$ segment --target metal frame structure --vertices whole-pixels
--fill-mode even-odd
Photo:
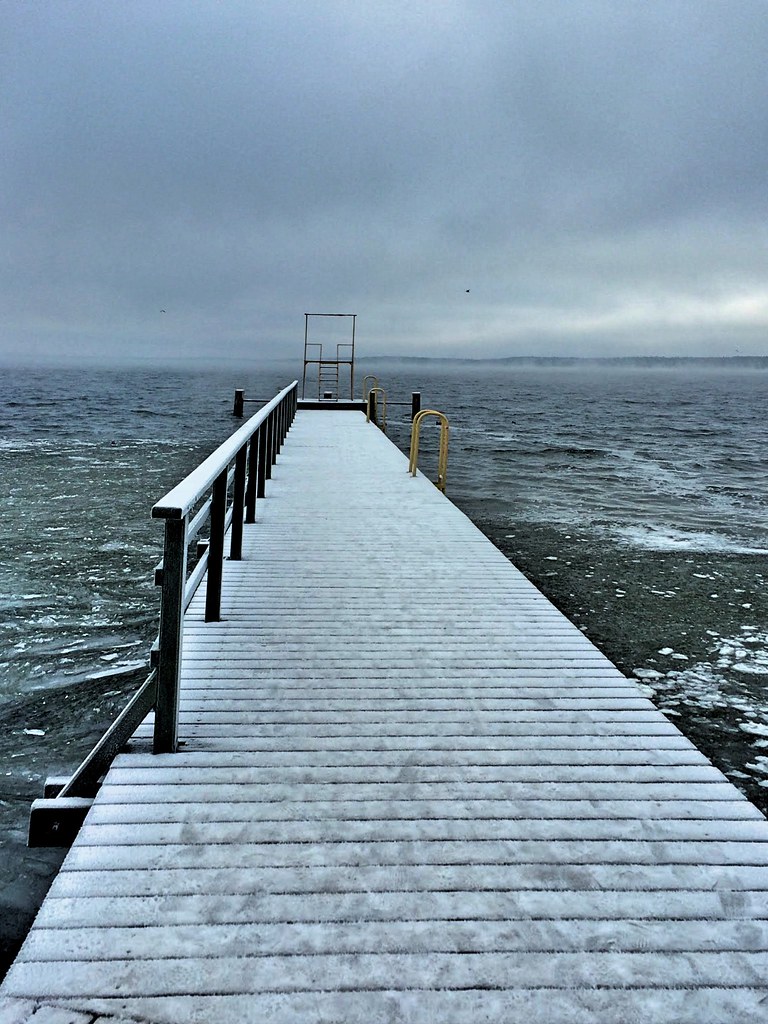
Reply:
[[[340,400],[340,368],[349,366],[349,399],[354,400],[354,375],[356,314],[332,313],[305,313],[304,350],[304,358],[302,384],[302,398],[306,398],[307,371],[309,366],[317,366],[317,399],[323,399],[329,392],[332,400]],[[310,318],[345,318],[352,319],[351,342],[336,343],[335,356],[324,355],[322,343],[309,341],[309,332]],[[342,350],[349,350],[348,354]]]

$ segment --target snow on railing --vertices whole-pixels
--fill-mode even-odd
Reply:
[[[298,382],[294,381],[261,409],[152,508],[152,517],[165,520],[164,558],[155,571],[156,583],[162,587],[160,629],[155,655],[158,675],[153,749],[157,753],[175,752],[178,740],[178,701],[184,612],[207,571],[205,621],[217,621],[220,617],[222,580],[226,530],[230,528],[229,559],[238,561],[242,556],[243,523],[255,522],[256,499],[264,497],[266,480],[271,478],[271,469],[296,412]],[[187,575],[188,549],[207,521],[209,525],[209,541],[198,545],[199,558],[192,572]]]
[[[265,483],[296,412],[298,383],[294,381],[258,412],[152,508],[153,517],[165,519],[165,542],[163,560],[155,569],[155,581],[162,589],[159,639],[152,650],[152,672],[125,708],[69,779],[47,778],[44,797],[33,802],[30,814],[28,846],[69,846],[75,837],[99,787],[102,774],[148,713],[155,708],[154,749],[156,753],[175,752],[178,741],[178,707],[181,646],[184,614],[207,569],[206,621],[218,620],[220,613],[225,534],[230,527],[229,558],[241,559],[243,524],[255,522],[256,501],[265,495]],[[192,572],[187,576],[187,551],[207,521],[210,525],[209,541],[197,545],[198,560]]]

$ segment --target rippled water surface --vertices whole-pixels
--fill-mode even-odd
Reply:
[[[232,431],[232,375],[125,372],[7,372],[0,387],[0,471],[3,483],[3,512],[0,539],[5,554],[0,571],[2,650],[0,657],[0,701],[38,687],[50,687],[91,677],[94,673],[118,675],[146,662],[146,648],[156,630],[157,606],[151,571],[160,556],[162,525],[150,519],[150,507]],[[271,397],[290,371],[274,369],[248,376],[254,396]]]

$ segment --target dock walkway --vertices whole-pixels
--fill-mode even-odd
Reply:
[[[752,1024],[768,1020],[768,822],[640,692],[424,477],[410,478],[405,457],[358,412],[299,410],[254,525],[245,528],[243,561],[226,563],[221,623],[203,623],[203,586],[185,619],[179,754],[152,755],[147,724],[115,762],[1,992],[0,1021],[81,1024],[99,1015],[172,1024],[584,1024]]]

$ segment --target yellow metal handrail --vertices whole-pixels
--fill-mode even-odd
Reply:
[[[380,387],[371,387],[368,393],[366,411],[366,422],[370,422],[372,407],[373,406],[374,423],[386,434],[386,414],[387,402],[386,393],[384,389]],[[381,415],[379,423],[378,412],[378,401],[377,397],[378,393],[382,396]]]
[[[366,401],[368,397],[368,391],[366,390],[367,382],[372,381],[373,382],[372,386],[377,387],[379,383],[377,377],[372,374],[367,374],[363,379],[362,384],[362,388],[363,400]]]
[[[449,429],[449,422],[447,417],[444,413],[429,409],[420,412],[414,417],[412,425],[409,470],[412,476],[416,476],[417,468],[420,430],[422,420],[426,417],[433,416],[437,418],[441,426],[438,462],[438,478],[435,486],[444,494],[446,487]]]

